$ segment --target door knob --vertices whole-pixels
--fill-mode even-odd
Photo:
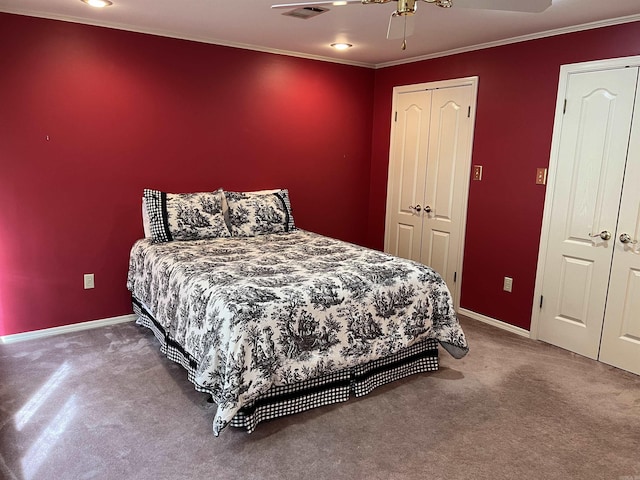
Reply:
[[[597,234],[589,234],[589,236],[593,238],[598,237],[599,237],[603,240],[610,240],[612,235],[611,234],[609,231],[603,230],[603,231]]]
[[[425,205],[424,210],[426,213],[430,213],[432,212],[432,208],[430,206],[426,206]]]
[[[419,212],[423,209],[422,208],[419,204],[415,206],[411,206],[411,204],[408,208],[417,212]]]
[[[626,244],[637,244],[638,242],[636,241],[632,241],[632,239],[630,235],[626,233],[624,233],[620,235],[619,239],[621,243]]]

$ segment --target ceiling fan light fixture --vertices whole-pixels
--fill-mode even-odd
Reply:
[[[341,43],[333,43],[332,42],[331,47],[337,50],[346,50],[352,47],[353,45],[348,43],[344,43],[340,42]]]
[[[397,9],[395,13],[400,16],[412,15],[416,12],[417,8],[416,0],[398,0],[398,4]]]
[[[109,6],[110,6],[114,3],[108,0],[80,0],[84,3],[90,6],[97,8],[103,8]]]

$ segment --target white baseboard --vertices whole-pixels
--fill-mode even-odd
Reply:
[[[102,327],[136,320],[137,316],[133,314],[119,316],[57,327],[3,336],[0,336],[0,343],[6,344],[46,337],[61,334]],[[526,330],[486,316],[463,308],[459,308],[458,313],[472,319],[480,321],[530,339],[530,332]]]
[[[483,322],[496,327],[527,338],[531,338],[529,331],[524,329],[486,316],[472,311],[461,308],[457,309],[459,314],[469,318]]]
[[[5,344],[13,343],[67,333],[107,326],[136,320],[137,316],[133,314],[120,316],[62,326],[15,334],[0,336],[0,343]]]

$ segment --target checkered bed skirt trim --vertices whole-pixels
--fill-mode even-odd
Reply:
[[[195,373],[197,370],[197,362],[176,342],[168,335],[160,324],[156,322],[152,315],[149,313],[142,303],[132,298],[133,309],[134,313],[138,317],[136,323],[150,329],[159,342],[161,352],[166,355],[168,359],[183,366],[187,372],[188,379],[194,386],[196,390],[204,393],[213,394],[209,389],[198,384],[195,380]]]
[[[292,385],[274,386],[249,405],[242,408],[230,422],[230,426],[245,428],[248,433],[252,433],[260,422],[335,403],[348,401],[351,391],[358,397],[368,394],[378,387],[413,374],[438,370],[438,341],[433,339],[428,339],[388,357]],[[170,338],[138,299],[132,298],[134,312],[138,317],[137,323],[150,329],[154,334],[160,343],[162,352],[171,360],[182,365],[186,370],[190,381],[198,391],[211,394],[210,390],[197,384],[195,378],[197,363],[179,344]]]
[[[346,401],[350,398],[350,373],[347,369],[318,378],[296,383],[292,385],[274,386],[268,391],[251,404],[241,409],[230,422],[230,426],[246,428],[249,434],[256,428],[257,424],[263,421],[308,410],[318,407]]]
[[[419,373],[438,370],[439,366],[438,359],[438,342],[434,339],[427,339],[390,356],[352,367],[352,376],[351,389],[357,397],[366,395],[378,387],[414,374]]]

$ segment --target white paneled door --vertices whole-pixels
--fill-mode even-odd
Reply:
[[[640,88],[636,88],[636,100],[633,118],[618,220],[607,302],[599,358],[603,362],[640,374],[640,98]]]
[[[458,298],[459,273],[462,259],[462,247],[470,166],[476,83],[476,78],[403,87],[394,90],[394,113],[390,156],[385,237],[385,251],[429,265],[442,275],[454,297],[454,303]]]
[[[397,94],[395,109],[389,170],[385,235],[385,251],[404,258],[421,261],[421,254],[423,219],[422,208],[424,201],[427,157],[431,111],[432,91],[424,90]]]
[[[604,68],[608,64],[603,64],[601,69],[583,67],[572,72],[566,68],[559,92],[563,97],[562,110],[557,112],[554,134],[554,154],[551,162],[553,182],[549,184],[543,235],[547,242],[541,244],[542,276],[537,289],[541,296],[537,322],[539,339],[636,373],[640,373],[640,250],[637,242],[640,232],[640,108],[634,108],[638,91],[638,67]]]

